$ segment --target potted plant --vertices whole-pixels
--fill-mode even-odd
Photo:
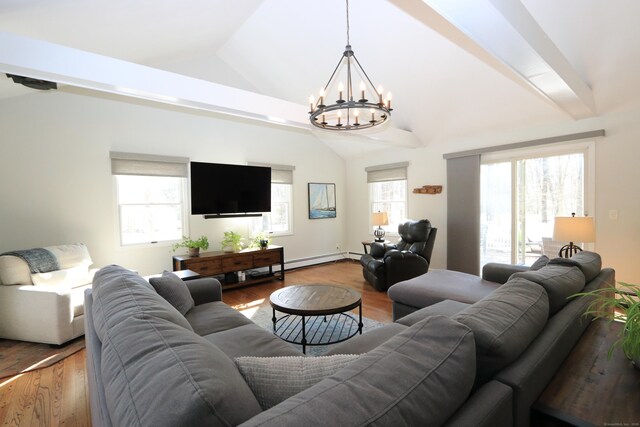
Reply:
[[[224,238],[221,243],[223,251],[228,252],[236,252],[241,250],[243,246],[243,239],[241,235],[232,231],[224,231]]]
[[[260,232],[253,236],[249,245],[250,248],[262,249],[266,249],[269,245],[271,242],[271,240],[267,233],[263,232]]]
[[[608,358],[612,357],[613,351],[617,348],[621,348],[627,358],[633,361],[634,366],[640,370],[640,286],[621,282],[617,282],[625,288],[621,289],[610,287],[599,289],[589,292],[576,294],[576,296],[590,296],[594,298],[586,310],[585,315],[592,314],[595,319],[604,319],[610,321],[620,321],[625,323],[620,333],[619,339],[613,344],[608,353]]]
[[[209,249],[209,244],[207,236],[201,236],[198,240],[193,240],[189,237],[183,235],[182,241],[177,243],[173,245],[172,249],[174,251],[182,247],[187,248],[189,255],[194,257],[199,256],[200,249],[205,250]]]

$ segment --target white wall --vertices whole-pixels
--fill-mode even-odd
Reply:
[[[294,235],[274,238],[274,243],[285,246],[285,259],[290,260],[336,253],[335,244],[346,247],[346,221],[345,162],[308,132],[201,113],[187,112],[169,107],[146,105],[121,99],[85,96],[58,91],[11,98],[0,102],[1,149],[0,170],[0,252],[72,242],[86,242],[97,267],[114,262],[150,275],[171,268],[171,251],[168,245],[123,248],[119,246],[113,180],[110,170],[109,151],[117,151],[184,156],[196,161],[241,164],[260,162],[295,165],[294,180]],[[337,184],[337,219],[308,220],[307,182],[332,182]],[[204,219],[200,216],[190,216],[190,236],[208,235],[212,250],[218,250],[224,231],[233,230],[248,235],[248,219]]]
[[[640,252],[640,168],[640,107],[626,112],[614,112],[597,118],[578,121],[572,121],[496,134],[489,134],[453,141],[429,141],[426,147],[417,149],[389,149],[347,161],[347,178],[350,200],[348,231],[349,250],[363,252],[359,241],[372,238],[368,226],[368,191],[364,167],[372,165],[409,161],[408,178],[408,216],[413,219],[428,218],[438,230],[432,263],[434,268],[445,268],[447,247],[446,230],[446,200],[447,195],[446,176],[446,161],[442,159],[443,154],[482,147],[491,146],[604,128],[607,136],[596,141],[596,194],[595,199],[596,237],[595,250],[603,256],[603,265],[615,268],[617,280],[640,283],[640,264],[637,257]],[[439,195],[411,194],[412,189],[426,184],[443,185],[443,193]],[[618,220],[609,219],[609,210],[618,210]]]

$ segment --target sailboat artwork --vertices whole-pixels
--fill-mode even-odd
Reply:
[[[335,184],[331,183],[309,183],[309,219],[334,218],[336,217],[336,203]]]

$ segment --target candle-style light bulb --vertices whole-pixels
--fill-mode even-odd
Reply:
[[[377,90],[379,97],[379,103],[382,104],[383,88],[381,85],[379,85]]]
[[[359,116],[359,110],[357,109],[355,109],[353,115],[354,113],[355,123],[353,124],[358,125],[359,125],[359,120],[358,122]]]
[[[339,94],[339,100],[343,100],[343,94],[344,86],[342,82],[340,82],[338,86]]]
[[[341,124],[341,119],[342,115],[341,111],[338,111],[337,114],[337,125],[340,126]]]
[[[364,82],[362,81],[361,81],[359,86],[361,91],[361,99],[364,100],[365,98],[365,91],[366,87]]]
[[[313,95],[312,94],[309,98],[310,108],[310,112],[313,112],[314,108],[314,104],[315,100]]]
[[[370,109],[371,117],[371,121],[372,123],[375,122],[375,113],[374,109]]]
[[[387,109],[390,110],[391,110],[391,106],[392,94],[393,93],[389,92],[387,94],[386,100],[387,98]]]
[[[323,99],[324,101],[325,92],[324,88],[321,88],[319,92],[319,101],[318,105],[321,106],[325,105],[324,104]]]

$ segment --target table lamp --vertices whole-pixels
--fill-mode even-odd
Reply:
[[[372,225],[379,227],[373,231],[374,236],[376,237],[375,242],[384,242],[385,230],[381,226],[389,224],[387,212],[377,212],[372,214]]]
[[[553,240],[561,242],[569,240],[569,244],[562,247],[557,255],[560,257],[569,258],[576,253],[583,250],[573,242],[580,242],[584,243],[595,242],[595,226],[593,217],[576,217],[574,212],[571,217],[556,217],[554,223]]]

